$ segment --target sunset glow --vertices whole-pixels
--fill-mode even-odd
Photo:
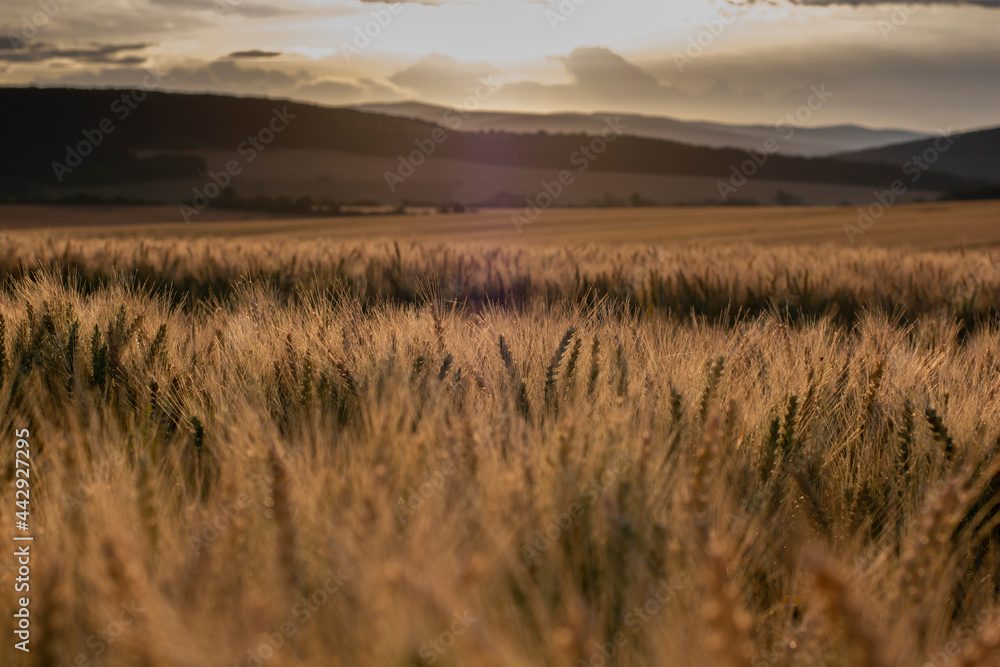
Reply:
[[[52,17],[40,12],[37,0],[5,0],[0,47],[0,82],[6,85],[133,86],[151,66],[167,73],[164,89],[269,95],[333,105],[414,100],[449,106],[458,105],[479,77],[491,75],[504,86],[483,105],[496,110],[633,112],[726,122],[767,123],[782,115],[810,85],[827,84],[838,98],[813,124],[855,123],[932,130],[944,125],[966,129],[990,124],[1000,99],[1000,42],[996,38],[996,10],[975,3],[926,5],[891,4],[816,6],[782,3],[734,4],[709,0],[566,0],[562,3],[522,0],[404,3],[304,0],[253,2],[246,0],[99,0],[83,3],[53,1]],[[965,99],[959,110],[946,103],[957,95]]]

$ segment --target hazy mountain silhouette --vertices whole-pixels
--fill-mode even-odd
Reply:
[[[683,121],[666,117],[620,114],[620,118],[629,125],[628,134],[641,137],[668,140],[692,145],[719,148],[758,149],[769,136],[779,140],[780,154],[809,157],[821,157],[849,151],[856,151],[926,138],[926,134],[894,129],[881,130],[849,125],[796,129],[793,137],[787,138],[772,125],[734,125],[694,121]],[[492,130],[519,133],[543,132],[598,135],[613,114],[601,113],[590,114],[568,113],[541,114],[485,111],[471,111],[463,121],[461,129],[465,131]],[[440,123],[448,108],[416,102],[358,105],[349,108]]]

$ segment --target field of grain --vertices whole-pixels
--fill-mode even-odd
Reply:
[[[0,540],[14,545],[15,490],[30,485],[32,653],[17,652],[6,627],[0,664],[36,666],[454,666],[837,665],[996,665],[1000,656],[1000,322],[1000,257],[986,249],[961,249],[960,234],[987,229],[990,207],[937,205],[970,223],[964,228],[929,210],[914,214],[907,247],[839,247],[782,229],[826,229],[841,212],[781,210],[726,237],[720,210],[670,211],[676,224],[646,224],[644,236],[629,238],[641,212],[551,212],[562,241],[502,243],[477,227],[464,236],[447,231],[482,217],[440,216],[423,237],[398,232],[407,219],[374,219],[370,237],[340,233],[330,221],[300,221],[274,235],[274,222],[8,232],[0,243],[0,476]],[[10,620],[18,608],[14,560],[0,559],[0,616]],[[618,225],[613,243],[601,236],[607,224]],[[684,215],[692,242],[679,241]]]
[[[0,234],[45,228],[45,238],[129,238],[150,239],[224,237],[291,239],[321,239],[333,241],[382,240],[425,243],[471,242],[520,246],[557,246],[583,244],[647,244],[667,246],[735,245],[740,244],[851,247],[905,247],[929,250],[987,248],[1000,246],[1000,201],[900,204],[871,219],[863,234],[845,232],[845,226],[859,227],[859,207],[698,207],[599,209],[552,208],[541,212],[533,222],[518,229],[512,221],[514,215],[526,216],[524,210],[489,209],[463,214],[276,219],[254,213],[208,208],[186,225],[176,207],[44,206],[0,206]]]

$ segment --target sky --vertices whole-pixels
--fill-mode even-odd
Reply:
[[[0,85],[123,87],[139,86],[151,70],[161,75],[160,89],[285,98],[334,105],[414,100],[443,106],[531,112],[623,112],[741,124],[774,124],[808,102],[813,88],[826,90],[828,99],[809,116],[808,126],[851,124],[923,131],[959,131],[1000,125],[1000,0],[888,3],[863,0],[599,0],[424,0],[399,4],[368,0],[0,0]]]

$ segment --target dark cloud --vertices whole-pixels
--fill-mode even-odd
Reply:
[[[267,51],[256,49],[249,50],[237,51],[231,53],[226,57],[234,59],[260,59],[277,57],[283,55],[281,51]]]
[[[242,0],[149,0],[151,4],[166,7],[191,11],[208,12],[223,16],[228,15],[234,15],[257,19],[291,15],[297,12],[274,5]]]
[[[139,56],[118,57],[124,53],[146,49],[153,45],[144,43],[111,45],[94,44],[87,48],[57,48],[41,42],[31,42],[16,44],[5,38],[0,44],[0,61],[30,63],[58,60],[70,60],[81,63],[102,63],[135,64],[145,62],[146,58]]]
[[[161,89],[184,92],[248,95],[297,99],[333,105],[345,105],[374,100],[381,101],[396,101],[402,98],[397,90],[366,78],[353,81],[342,81],[318,78],[304,70],[286,71],[263,67],[242,66],[231,60],[218,60],[202,65],[173,68],[162,73]],[[68,85],[94,87],[136,87],[148,74],[147,70],[134,67],[104,68],[98,72],[78,72],[68,73],[46,85]]]

